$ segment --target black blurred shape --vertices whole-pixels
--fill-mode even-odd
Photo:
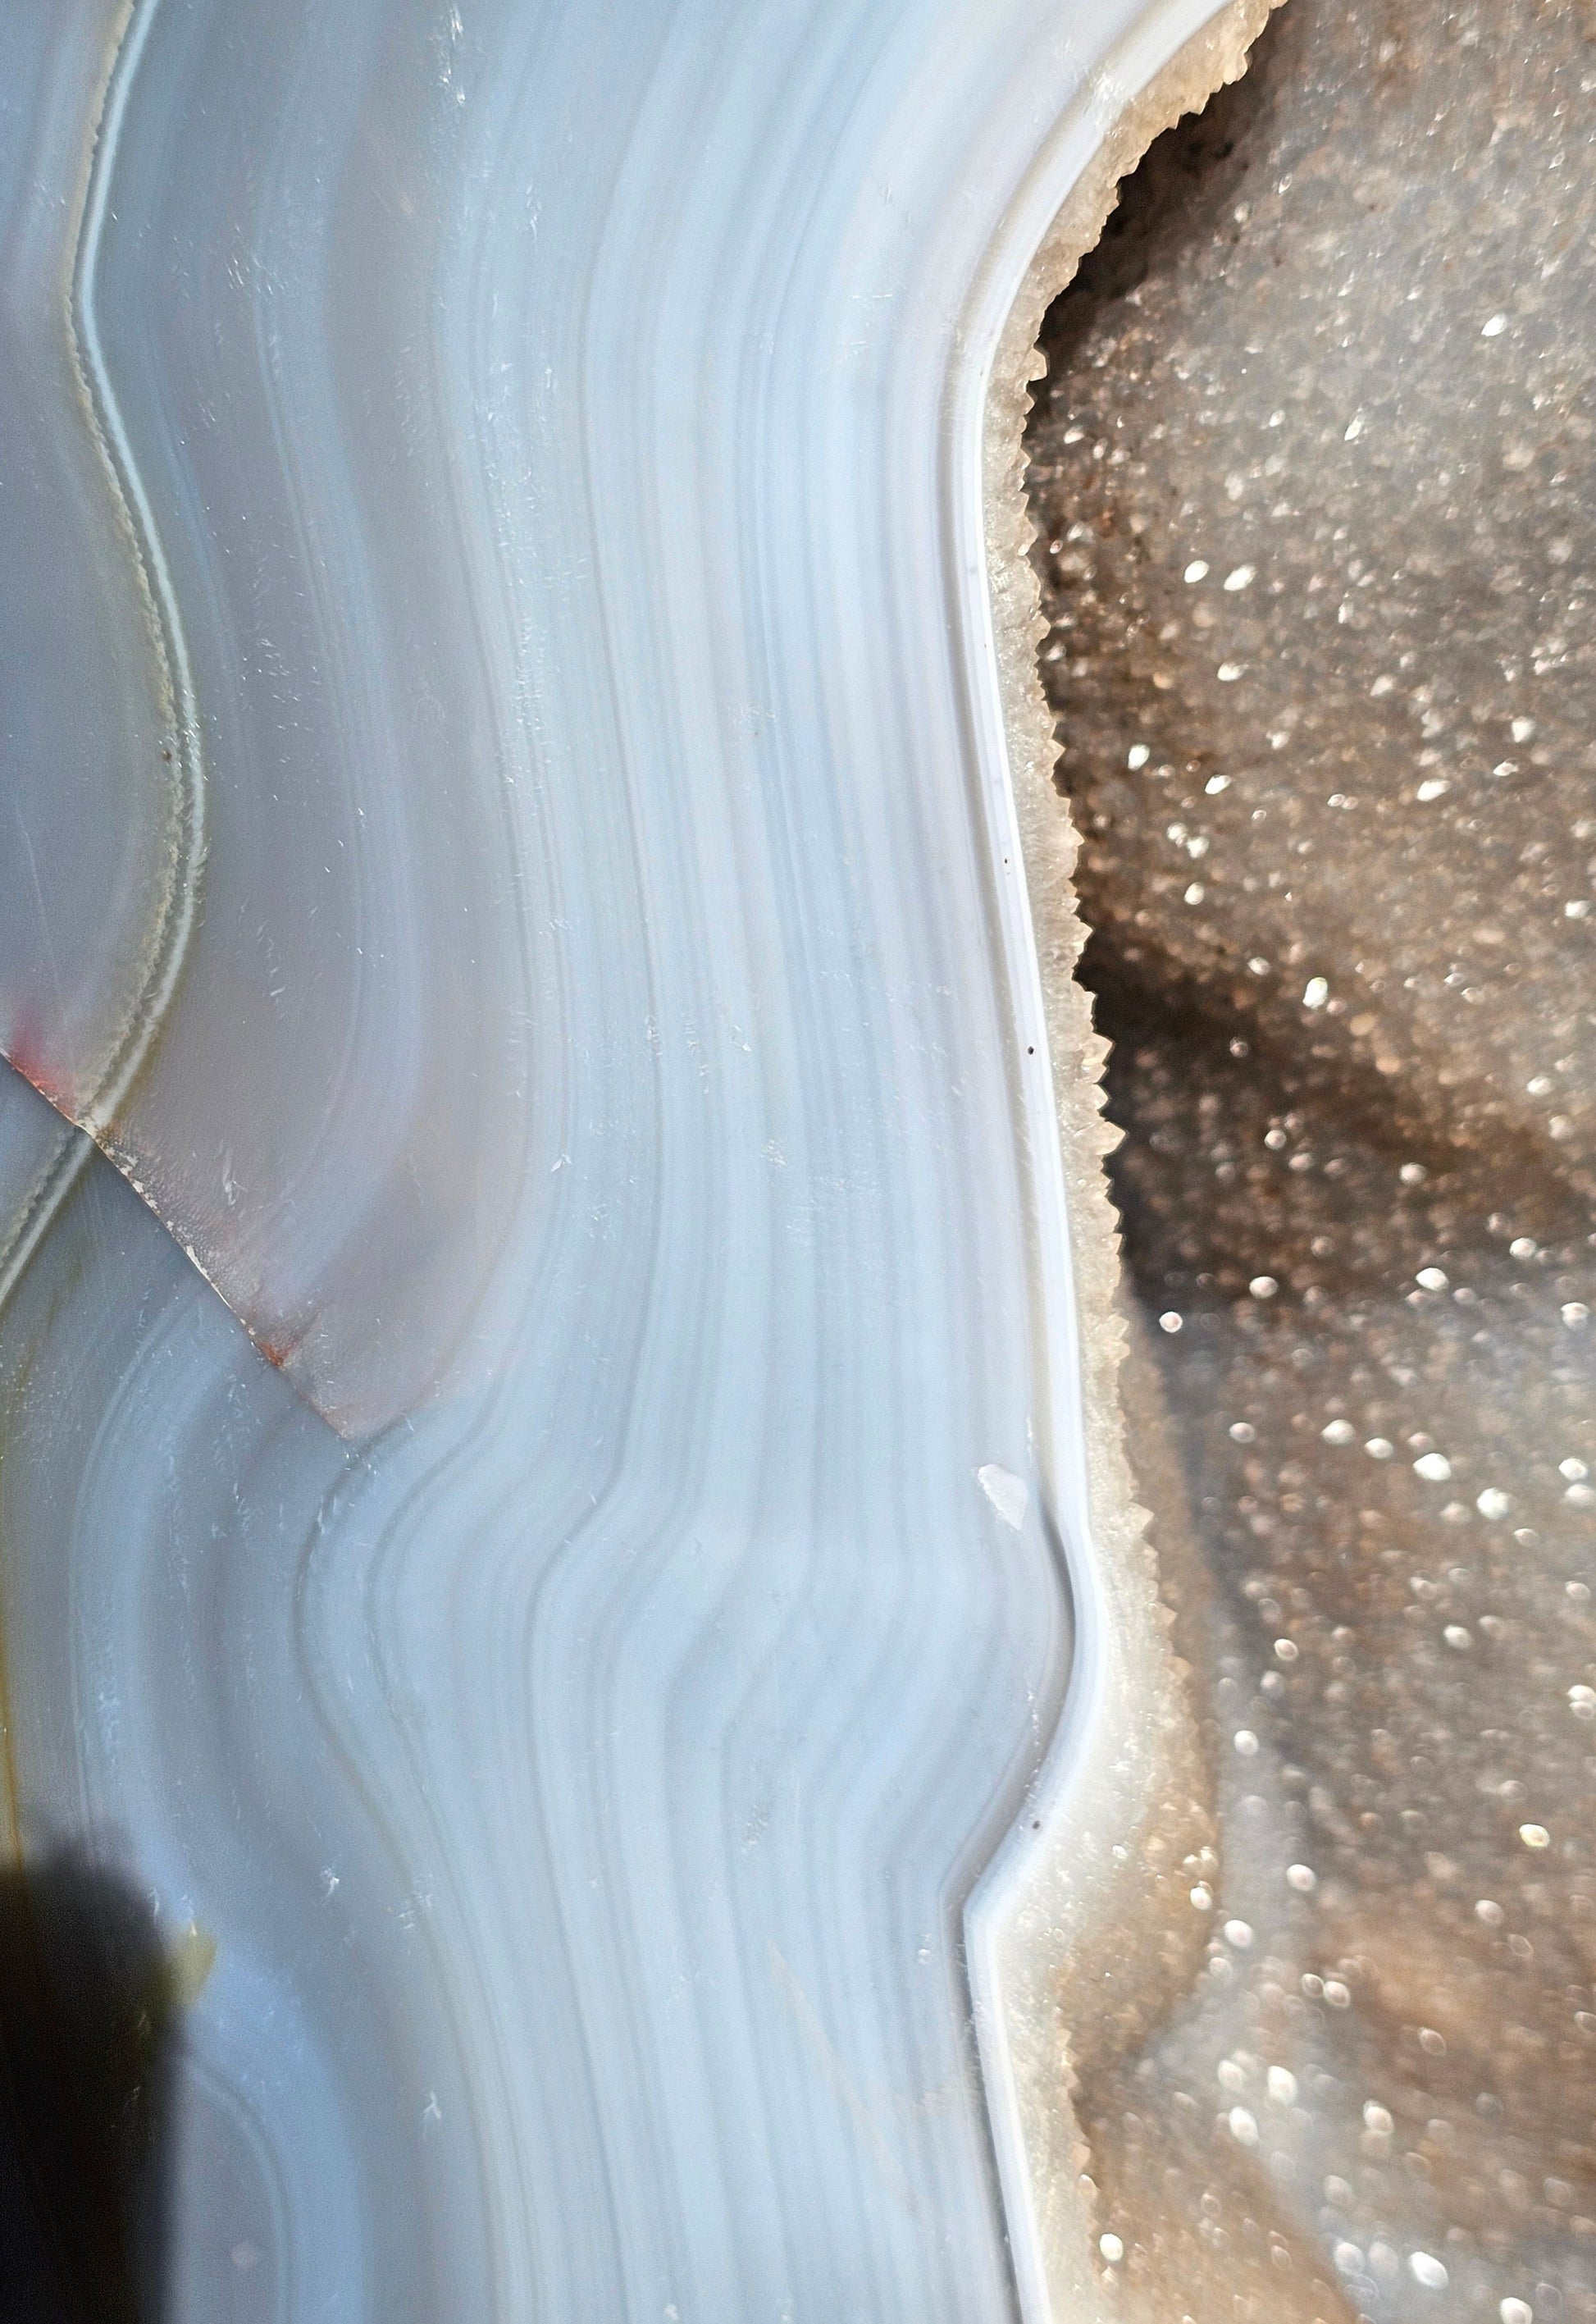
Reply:
[[[163,2311],[176,1986],[150,1904],[125,1877],[64,1847],[37,1861],[0,1871],[0,2317],[32,2324],[156,2324]]]

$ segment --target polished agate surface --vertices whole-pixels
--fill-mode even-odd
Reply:
[[[122,2324],[1545,2324],[1596,2315],[1591,1335],[1591,334],[1596,68],[1575,0],[18,0],[0,16],[0,2307]]]
[[[1108,1249],[1093,1172],[1073,1214],[1004,732],[1028,621],[988,596],[983,411],[1002,324],[1051,218],[1125,112],[1213,16],[1207,0],[570,6],[517,0],[19,0],[0,23],[0,465],[6,731],[0,915],[4,1649],[18,1976],[45,2064],[10,2107],[19,2184],[51,2157],[99,2203],[93,2236],[38,2230],[26,2293],[195,2319],[957,2319],[1089,2312],[1105,2265],[1076,2155],[1054,1977],[1158,1754],[1116,1673],[1162,1668],[1149,1575],[1108,1581],[1093,1544],[1074,1234]],[[1200,47],[1198,96],[1237,66],[1254,7]],[[155,2106],[154,2040],[168,2040],[156,2154],[125,2126]]]

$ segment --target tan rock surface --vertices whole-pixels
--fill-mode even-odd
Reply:
[[[1134,1299],[1150,1330],[1170,1423],[1131,1400],[1131,1453],[1167,1541],[1189,1500],[1206,1582],[1179,1609],[1221,1784],[1222,1868],[1192,1904],[1200,1975],[1136,2060],[1082,2070],[1079,2102],[1125,2292],[1183,2283],[1192,2318],[1596,2316],[1596,1865],[1591,1810],[1596,1746],[1596,1445],[1591,1311],[1596,1311],[1596,642],[1589,595],[1596,563],[1596,26],[1581,6],[1290,0],[1241,82],[1152,149],[1098,250],[1050,314],[1029,451],[1048,637],[1042,656],[1083,848],[1077,873],[1121,1149],[1112,1167]]]

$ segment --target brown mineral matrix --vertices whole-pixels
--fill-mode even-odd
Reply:
[[[1161,1549],[1190,1519],[1200,1580],[1164,1557],[1221,1793],[1218,1868],[1191,1889],[1201,1973],[1134,2056],[1085,2078],[1077,2100],[1124,2312],[1216,2319],[1596,2317],[1596,668],[1591,604],[1596,562],[1596,13],[1579,5],[1288,0],[1241,80],[1153,147],[1043,333],[1049,372],[1028,434],[1048,687],[1081,851],[1077,877],[1121,1149],[1112,1166],[1130,1276],[1169,1416],[1132,1408],[1130,1447]]]

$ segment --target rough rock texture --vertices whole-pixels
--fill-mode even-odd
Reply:
[[[1591,1411],[1596,1166],[1596,641],[1589,594],[1596,550],[1596,17],[1578,5],[1290,0],[1241,82],[1155,146],[1043,335],[1050,369],[1029,438],[1048,639],[1042,657],[1083,850],[1078,875],[1114,1115],[1129,1133],[1113,1168],[1135,1296],[1152,1329],[1207,1578],[1180,1609],[1222,1776],[1222,1867],[1191,1893],[1209,1956],[1202,1981],[1141,2053],[1082,2086],[1112,2273],[1126,2288],[1184,2280],[1192,2316],[1596,2316],[1596,1855],[1590,1809],[1596,1738],[1596,1434]],[[1173,1537],[1182,1493],[1132,1403],[1142,1489]]]

